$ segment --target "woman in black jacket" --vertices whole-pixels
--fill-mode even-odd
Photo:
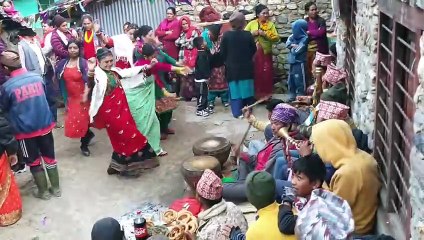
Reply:
[[[242,117],[242,108],[254,102],[254,72],[253,57],[256,51],[256,45],[253,37],[251,33],[243,30],[246,23],[244,15],[240,12],[235,12],[230,18],[230,23],[233,30],[225,33],[222,38],[220,49],[220,53],[226,67],[226,76],[229,86],[231,108],[233,116],[236,118]]]

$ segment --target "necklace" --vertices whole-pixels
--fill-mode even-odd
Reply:
[[[93,32],[89,38],[88,37],[88,31],[86,31],[84,35],[84,38],[85,42],[90,43],[92,42],[94,35],[94,34]]]

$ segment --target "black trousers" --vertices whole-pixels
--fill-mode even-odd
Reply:
[[[202,82],[195,82],[196,95],[197,99],[197,111],[201,111],[206,109],[208,106],[208,82],[206,81]]]
[[[48,134],[41,136],[19,140],[19,145],[23,158],[25,162],[30,168],[32,172],[35,171],[42,170],[42,162],[43,160],[47,169],[56,167],[57,163],[55,156],[54,145],[54,141],[52,132],[48,133]]]

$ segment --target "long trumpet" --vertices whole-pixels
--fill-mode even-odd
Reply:
[[[278,131],[277,135],[280,137],[286,138],[289,142],[295,146],[298,151],[300,149],[300,145],[302,141],[300,140],[296,140],[289,135],[288,133],[288,129],[286,128],[282,128]]]

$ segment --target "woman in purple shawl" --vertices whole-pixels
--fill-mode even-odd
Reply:
[[[175,44],[175,40],[179,38],[180,32],[179,22],[176,16],[176,9],[173,7],[169,7],[167,10],[167,15],[166,19],[163,20],[158,27],[155,32],[155,34],[163,44],[163,48],[168,55],[175,59],[178,59],[178,48]]]

